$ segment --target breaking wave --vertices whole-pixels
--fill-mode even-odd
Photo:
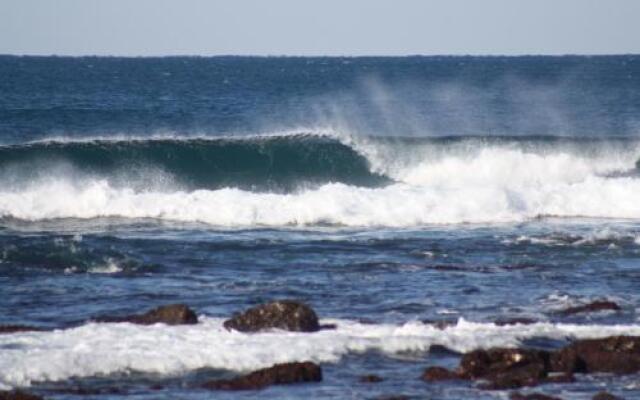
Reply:
[[[331,225],[340,226],[380,226],[401,227],[434,224],[517,222],[541,217],[640,218],[640,177],[636,171],[640,141],[630,138],[589,139],[541,137],[384,138],[305,133],[244,137],[214,138],[88,140],[39,142],[0,147],[0,217],[30,221],[75,218],[85,219],[111,217],[139,219],[146,218],[186,222],[197,222],[226,227]]]
[[[558,324],[543,322],[527,325],[498,326],[491,323],[478,323],[461,320],[455,325],[442,330],[419,322],[410,322],[403,325],[382,324],[378,325],[364,324],[347,320],[326,320],[322,322],[337,323],[337,329],[310,334],[277,331],[256,335],[229,331],[222,326],[223,319],[202,317],[202,322],[192,326],[171,327],[161,324],[145,327],[129,324],[89,324],[66,330],[5,335],[0,337],[0,388],[26,386],[39,381],[60,381],[75,377],[103,376],[116,373],[133,372],[174,375],[203,368],[209,368],[242,372],[270,366],[277,363],[309,360],[322,363],[337,362],[345,355],[370,351],[379,351],[390,355],[409,352],[427,353],[431,346],[438,345],[457,352],[467,352],[479,348],[502,347],[518,347],[526,339],[543,338],[562,341],[568,338],[596,338],[623,334],[640,335],[640,325],[590,325]]]

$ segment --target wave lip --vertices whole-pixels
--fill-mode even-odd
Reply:
[[[316,185],[331,182],[340,182],[357,186],[377,186],[390,181],[384,177],[370,171],[368,161],[352,148],[327,135],[299,134],[277,136],[258,136],[243,138],[163,138],[114,140],[46,141],[0,147],[0,170],[5,170],[15,166],[39,169],[41,173],[62,164],[74,171],[111,180],[117,175],[144,180],[144,176],[136,176],[136,172],[153,170],[160,172],[181,186],[192,189],[214,189],[230,187],[252,190],[288,192],[302,185]],[[25,178],[33,179],[33,173]]]
[[[640,325],[590,325],[558,324],[543,322],[527,325],[498,326],[490,323],[477,323],[461,320],[455,325],[442,330],[419,322],[412,322],[401,325],[369,325],[347,320],[326,320],[321,322],[337,324],[338,329],[310,334],[277,331],[255,335],[229,331],[222,326],[224,319],[201,317],[201,324],[190,326],[169,327],[161,324],[145,327],[129,324],[100,324],[92,323],[76,328],[46,332],[20,333],[0,336],[0,387],[20,387],[43,381],[58,381],[76,377],[89,377],[129,371],[167,375],[175,375],[203,368],[210,368],[244,372],[284,362],[309,360],[321,363],[338,362],[344,355],[378,350],[388,354],[407,352],[428,352],[432,345],[440,345],[457,352],[467,352],[478,348],[519,346],[524,339],[545,338],[563,340],[568,337],[581,338],[596,338],[623,334],[640,336]]]

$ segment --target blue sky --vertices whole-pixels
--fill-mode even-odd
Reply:
[[[117,55],[141,56],[150,55],[359,55],[456,54],[605,54],[640,53],[640,0],[366,0],[105,0],[0,0],[0,54]]]

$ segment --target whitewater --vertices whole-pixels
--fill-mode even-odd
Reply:
[[[221,227],[282,226],[307,226],[322,225],[356,227],[378,226],[395,227],[412,227],[431,224],[487,223],[521,222],[543,217],[640,219],[640,177],[636,171],[640,143],[634,140],[620,144],[594,143],[589,146],[559,146],[534,140],[504,138],[500,142],[471,138],[442,143],[424,142],[413,144],[398,138],[381,141],[364,137],[322,134],[295,134],[229,139],[236,143],[251,142],[266,146],[276,139],[283,142],[292,142],[291,146],[311,141],[310,156],[317,152],[315,138],[328,139],[330,144],[364,157],[369,174],[387,177],[390,182],[371,187],[339,182],[340,164],[325,184],[300,185],[288,193],[248,190],[235,187],[233,182],[217,189],[195,188],[188,190],[177,183],[179,176],[157,164],[143,165],[137,176],[131,177],[122,171],[96,176],[74,172],[77,167],[65,165],[64,159],[51,166],[45,164],[42,172],[30,181],[17,182],[15,177],[0,190],[0,216],[30,221],[71,218],[85,219],[110,217],[204,223]],[[141,140],[85,141],[98,146],[126,146]],[[193,140],[215,143],[223,139],[172,139],[176,144],[188,144]],[[297,164],[283,172],[295,177]],[[50,145],[68,142],[44,142],[44,152]],[[335,153],[317,157],[338,157]],[[310,177],[299,176],[301,182]]]
[[[249,372],[257,368],[265,368],[277,363],[300,361],[312,361],[320,363],[336,363],[349,354],[362,354],[368,351],[380,351],[392,356],[405,353],[428,354],[431,346],[441,346],[456,352],[468,352],[476,349],[496,347],[517,347],[530,338],[563,340],[567,338],[598,338],[621,334],[640,335],[640,325],[625,325],[611,326],[539,323],[531,325],[497,326],[491,323],[474,323],[462,319],[452,326],[442,329],[415,321],[399,325],[380,325],[362,324],[355,321],[330,319],[322,322],[338,325],[337,330],[308,334],[274,331],[258,335],[231,332],[222,327],[222,319],[209,318],[205,316],[197,326],[169,327],[159,324],[149,327],[140,327],[129,324],[88,324],[81,327],[45,333],[23,333],[0,338],[0,361],[0,387],[24,387],[40,381],[59,381],[67,379],[128,372],[149,373],[172,376],[204,368]]]

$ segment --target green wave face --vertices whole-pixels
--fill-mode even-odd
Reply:
[[[150,169],[160,171],[171,176],[173,180],[190,189],[214,189],[226,187],[264,191],[287,192],[305,186],[336,182],[357,186],[373,187],[385,184],[390,180],[371,171],[368,161],[353,149],[332,138],[307,135],[294,136],[211,139],[171,139],[71,142],[40,142],[23,145],[0,147],[0,171],[12,168],[22,170],[35,169],[42,173],[52,166],[61,164],[70,165],[77,171],[107,178],[124,173],[135,174],[136,170]]]

